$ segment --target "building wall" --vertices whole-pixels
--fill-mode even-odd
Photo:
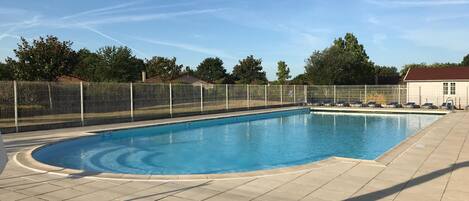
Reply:
[[[447,100],[447,98],[452,98],[455,102],[456,106],[463,108],[467,106],[469,101],[469,96],[468,92],[469,88],[469,81],[407,81],[407,98],[408,102],[414,102],[419,105],[423,104],[427,102],[432,103],[439,106]],[[443,95],[443,82],[451,83],[456,83],[456,95]]]

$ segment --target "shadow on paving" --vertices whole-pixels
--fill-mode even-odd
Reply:
[[[163,195],[176,192],[180,192],[188,190],[195,188],[206,186],[211,182],[210,181],[204,183],[192,186],[190,186],[173,190],[166,191],[149,195],[138,197],[133,198],[129,199],[125,199],[128,201],[137,200],[148,198],[150,198],[154,196]]]
[[[358,196],[347,199],[345,200],[349,201],[353,201],[376,200],[381,199],[393,194],[401,191],[407,188],[411,188],[412,187],[429,181],[444,175],[453,171],[460,168],[469,167],[469,161],[465,161],[467,162],[457,163],[452,165],[446,168],[442,169],[423,175],[398,184],[388,188],[373,192]]]
[[[75,180],[76,179],[80,179],[89,176],[95,176],[101,174],[97,172],[83,172],[81,173],[77,173],[71,174],[65,177],[50,179],[34,181],[26,182],[27,183],[19,182],[13,182],[8,185],[4,186],[0,185],[0,189],[3,188],[9,188],[14,187],[27,186],[37,184],[39,185],[45,183],[52,183],[52,184],[56,181],[61,181],[69,179]],[[19,176],[4,177],[0,178],[0,182],[2,180],[6,180],[18,178],[26,178],[29,176],[35,176],[46,175],[49,173],[32,173],[34,174],[18,175]]]

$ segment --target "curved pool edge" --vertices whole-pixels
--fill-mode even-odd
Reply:
[[[374,160],[368,160],[349,158],[337,157],[333,156],[326,159],[301,165],[262,170],[244,172],[232,173],[204,174],[172,175],[153,175],[131,174],[118,173],[96,172],[65,168],[49,165],[36,160],[32,155],[34,151],[50,144],[46,144],[27,149],[16,153],[13,157],[14,161],[21,166],[36,172],[51,174],[67,177],[83,177],[93,179],[123,180],[126,181],[182,181],[205,180],[218,180],[237,179],[259,177],[264,177],[278,175],[299,173],[315,169],[325,168],[338,163],[351,162],[357,162],[357,161],[374,164],[380,166],[384,166],[383,164]]]

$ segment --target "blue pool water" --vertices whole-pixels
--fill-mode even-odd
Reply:
[[[106,132],[93,136],[70,140],[43,147],[33,153],[34,158],[44,163],[68,168],[99,172],[142,174],[199,174],[240,172],[289,166],[303,164],[324,159],[333,156],[348,157],[362,159],[374,159],[402,141],[441,117],[437,115],[405,114],[370,114],[348,113],[312,113],[308,110],[295,110],[290,111],[212,120],[197,121],[193,122]]]

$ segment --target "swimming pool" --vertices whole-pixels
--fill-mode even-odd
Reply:
[[[313,112],[308,109],[296,110],[190,122],[103,132],[93,136],[64,141],[42,147],[34,151],[32,155],[38,161],[55,166],[97,172],[170,175],[175,174],[205,174],[241,172],[276,168],[304,164],[334,156],[362,159],[375,159],[405,139],[438,119],[442,115],[410,114],[380,114]]]

